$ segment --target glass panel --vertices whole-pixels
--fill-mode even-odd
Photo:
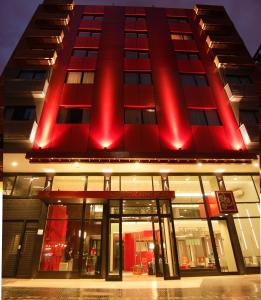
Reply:
[[[87,37],[91,36],[91,33],[88,31],[79,31],[78,34],[78,36],[83,37]]]
[[[133,32],[126,32],[125,35],[126,38],[136,38],[137,37],[137,33]]]
[[[90,123],[90,121],[91,113],[89,108],[83,108],[82,111],[82,123]]]
[[[82,217],[82,205],[49,205],[48,208],[48,219],[78,219]]]
[[[183,35],[183,39],[186,40],[193,40],[193,36],[191,35]]]
[[[73,51],[73,56],[78,56],[82,57],[86,56],[86,50],[76,49],[74,50]]]
[[[218,114],[216,110],[205,110],[206,116],[208,123],[208,125],[216,126],[221,125],[221,124]]]
[[[127,72],[125,73],[124,74],[125,78],[124,82],[126,83],[124,84],[138,84],[139,82],[139,78],[138,73],[135,73]]]
[[[83,78],[82,83],[85,84],[93,84],[94,82],[94,72],[83,72]]]
[[[114,191],[120,191],[120,176],[111,176],[111,190]]]
[[[198,86],[208,86],[208,84],[207,77],[204,75],[195,75],[195,78]]]
[[[26,70],[22,70],[19,74],[19,78],[22,79],[28,80],[32,80],[34,75],[34,71]]]
[[[174,40],[183,40],[183,36],[179,34],[171,34],[171,39]]]
[[[143,123],[146,124],[154,124],[158,123],[156,121],[156,113],[155,109],[144,109],[142,110],[143,114]]]
[[[151,74],[147,73],[140,73],[140,83],[143,84],[152,84],[152,79]]]
[[[104,205],[100,204],[91,205],[88,204],[86,205],[85,218],[90,219],[102,219],[103,217],[103,206]]]
[[[259,217],[260,215],[260,203],[249,203],[245,204],[237,203],[238,213],[238,215],[236,216],[243,217],[250,217],[248,216],[255,217]]]
[[[124,191],[152,191],[152,177],[150,176],[138,176],[132,175],[134,176],[121,176],[121,190]]]
[[[156,200],[144,200],[146,199],[140,200],[135,200],[137,199],[133,200],[123,200],[123,214],[129,214],[133,215],[140,214],[157,214]]]
[[[163,276],[163,267],[162,250],[161,243],[160,230],[159,225],[158,218],[153,218],[154,234],[154,253],[155,257],[156,275],[159,276]]]
[[[86,177],[84,176],[54,176],[52,187],[52,190],[55,191],[84,191],[85,187]]]
[[[148,59],[149,57],[149,53],[147,52],[139,52],[138,55],[139,59],[140,58]]]
[[[88,180],[87,189],[89,191],[103,191],[104,189],[104,176],[88,176]]]
[[[125,57],[128,58],[138,58],[138,52],[136,51],[125,51]]]
[[[148,34],[146,33],[137,33],[137,37],[140,38],[147,38],[148,36]]]
[[[13,193],[13,196],[27,196],[29,194],[29,190],[32,182],[32,178],[34,177],[28,176],[17,176]]]
[[[102,226],[102,222],[100,221],[89,220],[84,223],[85,230],[84,231],[83,255],[83,261],[82,268],[83,274],[90,275],[99,275],[101,272],[101,242]]]
[[[170,206],[170,201],[168,200],[159,200],[160,214],[170,214],[171,207]]]
[[[203,186],[205,195],[208,196],[213,196],[215,195],[215,191],[218,191],[219,189],[219,188],[216,176],[203,176],[202,179]]]
[[[179,264],[180,269],[184,270],[199,269],[215,269],[215,261],[207,221],[203,220],[174,220],[174,224],[175,228],[177,245],[178,250]]]
[[[112,214],[119,214],[120,212],[120,200],[111,200],[109,201],[110,209],[109,213]]]
[[[120,226],[119,219],[110,219],[109,222],[109,248],[108,267],[108,271],[109,275],[120,275],[120,246],[121,248],[120,241]]]
[[[153,187],[154,191],[162,191],[162,181],[161,176],[153,176]]]
[[[190,218],[188,219],[195,218],[206,218],[206,216],[204,204],[172,204],[172,206],[173,214],[174,218]]]
[[[179,60],[187,60],[188,58],[188,57],[187,53],[179,52],[174,53],[176,54],[176,59]]]
[[[252,176],[252,177],[254,181],[255,186],[257,191],[260,191],[260,177],[258,176]]]
[[[183,85],[187,86],[187,85],[191,86],[195,86],[196,84],[195,80],[194,79],[193,75],[185,74],[181,74],[180,77],[181,75],[181,80]]]
[[[231,243],[226,221],[224,220],[220,220],[216,221],[210,221],[212,222],[215,239],[216,246],[218,254],[220,266],[221,268],[221,272],[237,272],[237,268]]]
[[[125,109],[125,123],[128,124],[141,124],[142,122],[141,110],[139,109]]]
[[[189,115],[190,123],[193,125],[207,125],[207,121],[205,117],[204,111],[199,109],[189,109]]]
[[[253,182],[251,176],[224,176],[223,178],[227,190],[233,191],[233,192],[236,202],[259,202],[258,196]]]
[[[15,176],[11,176],[13,177],[4,177],[3,180],[3,195],[11,195],[12,189],[14,184],[15,178]]]
[[[258,218],[250,218],[246,219],[234,218],[236,228],[240,244],[244,259],[246,267],[258,267],[261,265],[260,260],[260,219]]]
[[[199,60],[200,58],[198,54],[196,53],[189,53],[189,59],[192,60]]]
[[[70,220],[64,219],[66,220],[48,220],[46,226],[44,235],[44,239],[42,249],[40,267],[40,271],[78,271],[79,253],[80,240],[81,232],[81,222],[79,221]]]
[[[82,72],[68,72],[67,74],[67,78],[66,83],[76,84],[80,84],[81,82]]]
[[[168,218],[161,218],[160,224],[161,226],[162,240],[163,244],[164,260],[164,278],[174,277],[177,273],[175,262],[174,260],[175,256],[174,251],[174,247],[173,232],[170,219]]]
[[[33,196],[38,195],[38,192],[42,191],[44,189],[46,180],[46,177],[32,177],[31,180],[31,185],[29,193],[29,196]]]
[[[174,203],[196,203],[203,202],[203,197],[200,186],[199,179],[197,176],[170,176],[168,177],[169,181],[169,187],[171,191],[175,191],[175,196]]]

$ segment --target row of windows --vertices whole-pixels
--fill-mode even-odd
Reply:
[[[67,108],[61,107],[58,114],[57,123],[65,124],[69,124],[90,123],[91,107],[79,108]],[[135,108],[125,108],[125,123],[130,124],[157,124],[156,112],[154,108],[139,109]],[[190,121],[192,125],[210,125],[214,126],[221,125],[220,119],[216,110],[189,109],[189,115]],[[35,119],[35,106],[9,106],[5,108],[4,117],[6,121],[29,121]],[[251,125],[255,125],[259,124],[259,111],[255,110],[240,110],[240,123]]]

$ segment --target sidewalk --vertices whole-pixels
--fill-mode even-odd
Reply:
[[[181,280],[169,281],[154,278],[147,280],[137,281],[131,278],[121,282],[107,282],[103,280],[79,279],[3,279],[2,284],[2,299],[7,300],[25,300],[29,299],[38,300],[57,300],[74,300],[78,299],[89,300],[105,300],[124,299],[131,300],[135,299],[144,300],[152,299],[199,300],[203,299],[212,300],[220,299],[225,300],[249,300],[260,299],[261,295],[260,282],[260,275],[248,275],[240,276],[237,275],[233,276],[197,277],[181,278]]]

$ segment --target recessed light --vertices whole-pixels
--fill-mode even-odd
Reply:
[[[75,162],[73,163],[74,167],[79,168],[80,166],[79,162]]]
[[[160,169],[160,173],[168,173],[170,171],[167,169]]]
[[[59,203],[61,203],[61,200],[56,201]]]
[[[218,169],[214,170],[214,173],[222,173],[226,170],[224,169]]]
[[[14,167],[15,167],[19,164],[15,161],[14,161],[10,164]]]
[[[233,180],[236,181],[239,179],[236,177],[234,177]]]
[[[44,169],[44,172],[47,173],[55,173],[55,170],[53,169]]]
[[[254,168],[255,167],[259,167],[259,163],[258,162],[254,162],[256,163],[253,163]]]
[[[203,163],[199,162],[196,164],[201,167],[203,165],[201,164]]]
[[[113,170],[111,169],[102,169],[102,172],[105,173],[112,173]]]

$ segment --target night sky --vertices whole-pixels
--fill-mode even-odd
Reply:
[[[253,55],[261,42],[261,23],[260,19],[261,5],[261,0],[189,0],[109,0],[75,0],[75,4],[103,4],[108,5],[113,4],[117,5],[142,6],[174,7],[189,8],[193,8],[195,3],[224,5],[236,28],[243,39],[251,55]],[[0,15],[0,23],[1,27],[0,36],[0,73],[2,71],[23,32],[38,4],[42,3],[42,0],[3,0],[1,4]]]

